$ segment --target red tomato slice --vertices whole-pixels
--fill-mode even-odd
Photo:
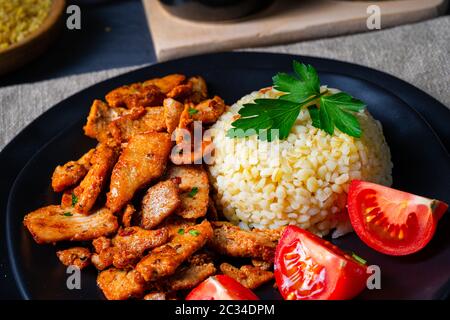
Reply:
[[[249,289],[243,286],[238,282],[232,278],[228,276],[224,275],[218,275],[210,277],[204,281],[191,291],[185,300],[259,300],[259,298]]]
[[[443,202],[430,199],[376,184],[357,180],[353,180],[350,185],[348,196],[348,211],[353,228],[362,241],[374,249],[385,254],[398,256],[410,254],[421,250],[431,239],[435,233],[437,222],[446,211],[449,206]]]
[[[357,295],[365,288],[368,275],[365,261],[356,256],[358,260],[346,254],[331,243],[322,239],[307,231],[295,226],[288,226],[280,239],[275,256],[275,277],[278,288],[284,299],[293,300],[339,300],[350,299]]]

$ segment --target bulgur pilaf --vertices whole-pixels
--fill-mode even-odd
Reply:
[[[290,224],[294,224],[322,236],[335,229],[334,238],[352,230],[349,222],[346,218],[345,210],[348,187],[351,179],[360,179],[389,186],[392,184],[390,151],[383,135],[381,124],[371,116],[367,110],[356,114],[364,133],[360,139],[352,137],[337,130],[333,136],[313,126],[308,112],[304,108],[300,113],[295,124],[286,140],[269,142],[258,140],[256,135],[242,139],[231,139],[225,136],[227,132],[242,106],[259,98],[277,98],[281,93],[273,89],[269,90],[264,89],[247,95],[231,106],[213,126],[213,140],[215,147],[215,163],[209,167],[212,183],[217,192],[216,201],[226,218],[244,228],[276,228]],[[279,143],[276,150],[271,149],[275,143]],[[339,91],[327,88],[331,93]]]
[[[5,50],[11,46],[22,41],[39,28],[48,16],[52,5],[52,0],[0,0],[0,51]]]

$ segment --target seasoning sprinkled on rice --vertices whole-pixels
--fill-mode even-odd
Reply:
[[[360,179],[389,186],[392,184],[390,151],[382,132],[381,124],[366,111],[357,114],[363,133],[360,139],[352,137],[337,130],[332,136],[314,127],[307,109],[302,109],[291,132],[286,140],[269,142],[258,140],[256,135],[245,138],[234,139],[226,137],[227,132],[242,106],[259,98],[276,98],[281,94],[275,90],[264,89],[247,95],[230,107],[212,127],[215,147],[215,162],[209,168],[212,183],[217,192],[215,200],[228,220],[238,224],[243,228],[276,228],[283,225],[294,224],[322,236],[334,229],[333,238],[352,231],[345,209],[348,188],[351,179]]]

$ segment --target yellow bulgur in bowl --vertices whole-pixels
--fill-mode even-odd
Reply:
[[[209,166],[210,177],[216,192],[215,200],[227,219],[245,228],[275,228],[292,223],[321,236],[325,235],[334,229],[333,237],[339,236],[352,230],[346,214],[346,201],[349,184],[352,179],[360,179],[390,186],[392,182],[390,151],[383,135],[381,124],[372,117],[367,110],[356,114],[363,132],[361,138],[355,138],[336,130],[332,136],[314,127],[308,112],[304,108],[300,113],[287,139],[282,141],[276,140],[270,142],[258,140],[256,135],[238,139],[230,139],[226,135],[242,106],[259,98],[278,98],[281,92],[271,89],[254,92],[242,98],[228,109],[212,127],[214,147],[214,163]],[[327,89],[332,92],[337,90]]]
[[[52,0],[0,0],[0,51],[5,50],[14,45],[26,39],[32,33],[39,29],[47,18],[49,16],[52,4]]]

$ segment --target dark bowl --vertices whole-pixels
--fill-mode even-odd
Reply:
[[[265,8],[273,2],[273,0],[159,0],[163,7],[171,14],[184,19],[202,21],[223,21],[241,19],[257,12]]]

